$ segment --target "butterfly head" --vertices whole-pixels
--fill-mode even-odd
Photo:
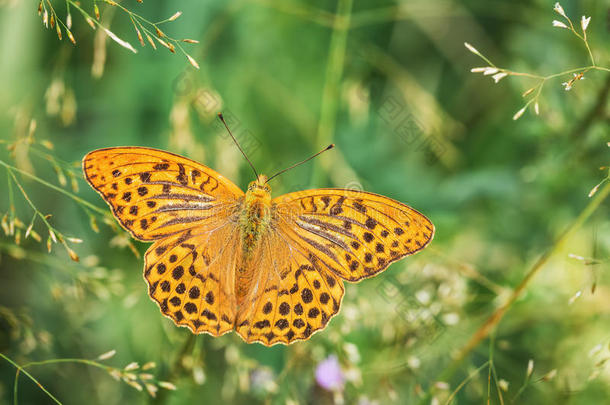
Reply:
[[[247,191],[247,194],[253,197],[265,199],[270,199],[271,188],[267,183],[267,176],[263,175],[259,175],[256,180],[249,183]]]

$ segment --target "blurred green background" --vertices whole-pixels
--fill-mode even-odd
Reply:
[[[70,7],[76,46],[42,25],[35,1],[0,0],[0,117],[1,161],[36,177],[0,167],[0,213],[8,230],[0,239],[0,352],[19,364],[62,358],[91,359],[115,349],[116,355],[103,361],[111,370],[71,362],[29,366],[26,370],[63,403],[219,403],[338,404],[551,403],[598,404],[610,398],[610,299],[608,265],[610,226],[605,186],[591,199],[588,192],[607,175],[598,167],[610,165],[610,75],[592,70],[567,93],[561,85],[571,74],[548,81],[540,94],[540,116],[531,107],[518,121],[510,118],[525,104],[521,94],[538,82],[528,77],[505,77],[498,84],[470,68],[487,65],[463,46],[468,41],[498,65],[516,71],[547,75],[590,64],[584,44],[567,30],[550,25],[560,18],[550,1],[268,1],[120,1],[121,6],[151,21],[164,20],[180,9],[182,16],[159,27],[170,37],[198,39],[199,44],[180,43],[201,67],[197,71],[177,47],[175,56],[162,46],[141,48],[127,12],[98,0],[102,24],[138,50],[137,55],[108,38],[101,29],[92,30],[75,6]],[[108,146],[139,145],[170,150],[205,163],[243,187],[252,179],[251,171],[214,116],[221,110],[259,171],[270,175],[332,143],[338,148],[272,181],[274,195],[302,189],[329,186],[368,190],[400,200],[425,213],[437,226],[435,241],[422,253],[397,263],[376,278],[347,286],[341,312],[325,330],[305,342],[269,348],[244,344],[235,333],[216,338],[175,327],[147,296],[140,257],[148,245],[132,241],[112,220],[73,197],[80,198],[107,212],[105,204],[82,179],[78,162],[90,150]],[[581,15],[592,16],[587,34],[598,65],[610,67],[610,12],[606,1],[584,0],[561,3],[578,27]],[[455,365],[450,363],[492,313],[506,302],[540,256],[552,251],[501,322]],[[81,259],[74,263],[60,243],[47,253],[48,229],[38,217],[29,238],[23,237],[33,214],[18,185],[56,230],[83,243],[67,242]],[[331,390],[315,377],[316,367],[334,355],[343,383]],[[20,375],[19,404],[53,403],[33,382]],[[0,403],[12,403],[15,368],[0,358]],[[555,241],[592,204],[596,206],[562,244]],[[52,0],[46,7],[66,22],[66,2]],[[155,368],[123,370],[130,362],[155,363]],[[157,391],[156,398],[125,383],[134,372],[133,384]],[[93,2],[81,0],[80,7],[94,18]],[[176,384],[177,391],[158,388],[160,380]]]

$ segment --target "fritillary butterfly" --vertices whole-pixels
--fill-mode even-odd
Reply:
[[[355,282],[375,275],[387,268],[389,264],[423,249],[433,238],[434,226],[424,215],[395,200],[369,192],[339,189],[315,189],[290,193],[272,199],[266,175],[258,175],[245,193],[230,181],[210,168],[189,159],[164,151],[141,147],[118,147],[95,150],[83,158],[83,169],[87,180],[109,205],[118,221],[137,240],[154,242],[145,254],[144,276],[149,286],[149,295],[159,305],[161,312],[180,326],[187,326],[194,333],[208,333],[216,337],[234,329],[246,342],[259,342],[268,346],[278,343],[286,344],[307,339],[315,332],[323,329],[339,310],[344,292],[343,281]]]

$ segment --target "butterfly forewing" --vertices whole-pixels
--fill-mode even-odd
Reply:
[[[288,344],[294,341],[307,339],[316,331],[324,328],[332,316],[338,312],[344,292],[343,283],[329,268],[327,264],[309,251],[293,244],[284,238],[281,231],[272,228],[260,243],[255,262],[259,271],[250,294],[240,306],[236,324],[236,331],[247,342],[260,342],[266,345],[278,343]]]
[[[278,227],[292,247],[311,252],[319,259],[325,262],[333,273],[348,281],[357,281],[374,275],[388,267],[389,264],[407,255],[413,254],[422,249],[431,241],[434,233],[434,226],[425,216],[406,205],[386,197],[371,193],[359,191],[335,189],[320,189],[290,193],[272,200]]]
[[[177,233],[189,227],[204,225],[209,221],[224,216],[226,212],[234,210],[243,196],[243,192],[235,185],[213,170],[193,161],[170,153],[148,148],[132,147],[102,149],[94,151],[84,157],[83,166],[86,178],[93,188],[97,190],[111,207],[115,216],[130,233],[139,240],[153,240]]]

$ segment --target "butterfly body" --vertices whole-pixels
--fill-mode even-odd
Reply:
[[[242,240],[242,266],[236,267],[236,281],[235,290],[238,307],[250,291],[258,269],[253,256],[260,242],[261,238],[269,228],[271,220],[271,199],[270,188],[266,183],[266,177],[262,175],[255,181],[250,183],[246,192],[240,215],[240,236]]]
[[[240,224],[245,258],[249,258],[252,252],[260,240],[262,234],[268,229],[271,219],[271,188],[266,183],[266,176],[262,175],[257,180],[250,183],[246,193],[240,219]]]
[[[83,158],[83,169],[87,180],[109,205],[122,226],[139,240],[154,242],[145,254],[144,277],[149,287],[149,295],[159,305],[161,312],[180,326],[186,326],[196,333],[206,333],[219,336],[234,329],[246,342],[259,342],[269,346],[278,343],[286,344],[307,339],[315,332],[323,329],[339,311],[344,292],[344,280],[353,282],[371,277],[386,269],[391,263],[421,250],[431,241],[435,228],[426,217],[404,204],[386,197],[361,191],[337,189],[317,189],[294,192],[273,198],[265,176],[260,176],[249,185],[245,193],[214,170],[184,157],[155,149],[135,147],[97,149]]]

